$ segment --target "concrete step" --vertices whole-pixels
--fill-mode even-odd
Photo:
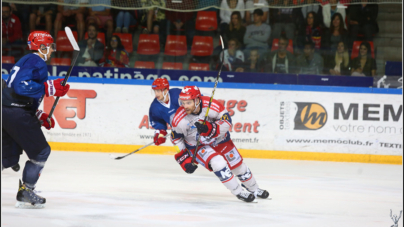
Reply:
[[[397,11],[397,13],[387,12],[379,12],[378,14],[377,21],[391,20],[394,21],[401,21],[402,19],[402,13],[398,13]]]
[[[374,39],[381,38],[391,38],[398,39],[402,40],[402,34],[400,33],[382,33],[380,32],[376,34],[374,38]]]
[[[381,60],[388,61],[402,61],[402,51],[401,47],[400,49],[396,47],[385,47],[381,46],[383,47],[377,47],[377,58]]]
[[[401,49],[402,47],[402,38],[400,37],[395,38],[385,37],[375,37],[374,40],[374,45],[377,47],[396,47]]]
[[[378,23],[379,27],[379,33],[383,34],[384,33],[397,33],[402,34],[402,22],[400,21],[394,21],[387,20],[383,21],[379,21]]]

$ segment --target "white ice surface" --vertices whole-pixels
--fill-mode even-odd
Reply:
[[[186,174],[175,161],[173,156],[134,154],[121,160],[111,160],[108,153],[52,152],[36,187],[47,200],[46,208],[40,210],[14,209],[15,199],[18,188],[18,181],[22,173],[15,173],[10,168],[1,172],[1,226],[52,227],[83,226],[87,227],[100,226],[124,227],[135,226],[202,226],[206,227],[221,226],[300,226],[304,227],[323,226],[344,226],[388,227],[394,224],[390,216],[390,208],[397,215],[403,208],[403,167],[398,165],[278,160],[252,159],[245,159],[245,163],[249,166],[260,187],[270,192],[272,200],[260,200],[255,204],[250,204],[240,201],[227,190],[219,181],[216,176],[200,166],[193,175]],[[22,168],[26,160],[25,153],[19,162]],[[403,227],[403,216],[398,224]]]

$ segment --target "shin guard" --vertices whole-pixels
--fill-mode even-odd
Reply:
[[[222,156],[216,156],[211,160],[210,164],[215,174],[224,185],[227,189],[229,189],[233,195],[237,195],[242,191],[241,187],[235,178],[229,167],[228,167],[227,163]]]
[[[38,162],[34,160],[28,160],[25,165],[25,167],[23,173],[23,181],[28,188],[33,189],[34,189],[36,184],[43,169],[45,162]]]
[[[254,177],[248,167],[245,163],[242,163],[239,167],[233,170],[233,171],[237,176],[238,178],[242,183],[249,191],[254,192],[258,189],[258,185]]]

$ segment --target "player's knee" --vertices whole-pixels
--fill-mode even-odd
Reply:
[[[49,146],[48,146],[42,150],[35,156],[30,159],[33,160],[37,162],[46,162],[46,161],[48,158],[50,154],[51,150]]]
[[[221,155],[216,155],[218,156],[213,157],[210,162],[211,163],[209,163],[211,167],[214,172],[221,170],[227,166],[227,162],[225,160]]]
[[[15,165],[19,162],[19,157],[20,157],[18,154],[17,156],[13,156],[5,157],[2,158],[2,164],[3,168],[7,168],[11,167]]]
[[[236,175],[239,175],[244,174],[247,170],[247,165],[243,163],[241,165],[231,171]]]

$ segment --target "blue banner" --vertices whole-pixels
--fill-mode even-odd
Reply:
[[[242,83],[275,84],[302,85],[338,86],[357,87],[373,87],[373,77],[367,77],[333,76],[303,75],[293,74],[252,73],[223,72],[222,71],[219,82]],[[71,76],[74,77],[114,79],[126,79],[153,80],[159,78],[164,78],[175,81],[213,82],[215,81],[218,72],[214,71],[200,71],[178,70],[147,69],[127,68],[93,67],[89,67],[75,66],[72,71]],[[69,66],[56,66],[48,65],[49,76],[59,76],[64,77],[69,69]],[[2,74],[9,74],[14,64],[2,64]]]

